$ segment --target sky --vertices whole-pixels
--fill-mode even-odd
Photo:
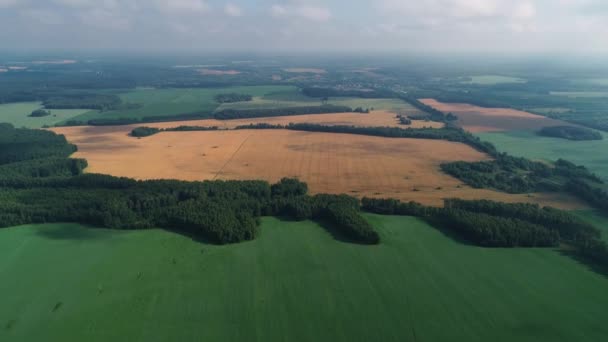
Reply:
[[[298,51],[358,52],[509,53],[565,53],[592,54],[608,52],[608,0],[305,0],[11,0],[0,0],[0,50],[51,49],[57,50],[112,49],[135,51],[224,51],[247,52]]]

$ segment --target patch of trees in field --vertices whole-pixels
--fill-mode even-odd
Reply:
[[[397,127],[369,127],[336,125],[324,125],[308,123],[301,123],[293,124],[284,127],[287,129],[305,131],[354,134],[375,136],[397,138],[410,138],[427,139],[444,140],[464,143],[482,152],[493,155],[498,153],[492,144],[482,141],[477,137],[459,128],[447,127],[449,128],[421,128],[417,129],[409,128],[404,129]]]
[[[398,118],[399,124],[408,126],[412,124],[412,121],[408,116],[399,114],[399,115],[396,116],[397,120]]]
[[[50,116],[51,114],[51,112],[47,110],[42,109],[39,109],[32,111],[29,116],[30,117],[43,117]]]
[[[262,215],[284,215],[299,219],[311,219],[328,221],[336,230],[353,241],[363,243],[378,243],[378,236],[370,225],[360,216],[358,200],[348,196],[317,195],[309,197],[306,184],[293,179],[285,179],[273,186],[263,181],[224,181],[186,182],[169,180],[141,181],[98,174],[82,174],[87,161],[67,157],[76,150],[64,138],[49,131],[22,129],[16,129],[10,125],[0,125],[0,226],[4,227],[32,223],[73,222],[117,229],[140,229],[156,227],[164,227],[218,243],[231,243],[253,239],[256,235],[258,218]]]
[[[199,131],[214,131],[219,130],[219,126],[199,126],[184,125],[170,128],[162,128],[148,127],[146,126],[134,128],[131,132],[130,135],[134,137],[140,137],[138,138],[150,136],[162,132],[176,132]]]
[[[492,188],[511,193],[522,193],[538,191],[562,191],[566,181],[576,179],[585,179],[599,184],[604,183],[601,179],[582,166],[578,166],[570,162],[560,159],[552,165],[511,156],[503,153],[495,155],[495,161],[467,162],[462,161],[442,164],[441,169],[445,172],[476,188]]]
[[[573,126],[554,126],[550,127],[545,127],[538,131],[538,134],[542,136],[561,138],[571,140],[578,141],[601,140],[603,139],[603,135],[601,133],[585,128]]]
[[[268,109],[248,109],[244,110],[228,109],[222,110],[214,113],[214,119],[223,120],[247,118],[267,117],[286,116],[313,114],[340,113],[352,112],[354,110],[347,106],[325,105],[319,106],[308,106],[292,107]]]
[[[215,96],[215,101],[219,103],[226,103],[245,102],[253,100],[251,95],[235,93],[227,93],[223,94],[219,94]]]
[[[145,126],[143,127],[139,127],[135,128],[131,131],[130,135],[134,137],[140,137],[138,138],[150,136],[158,133],[162,131],[161,130],[160,128],[150,127]]]
[[[104,111],[118,109],[123,105],[122,100],[116,95],[101,94],[81,93],[76,93],[74,94],[66,94],[66,95],[50,97],[43,102],[44,107],[48,109],[88,109]]]
[[[392,91],[379,89],[371,90],[366,91],[353,89],[354,90],[343,90],[334,88],[318,87],[302,87],[302,93],[307,96],[317,98],[344,97],[374,98],[393,98],[394,94]]]
[[[520,203],[513,204],[496,202],[487,200],[473,200],[447,199],[443,208],[430,207],[414,202],[405,203],[392,199],[382,199],[362,198],[362,210],[385,215],[403,215],[421,217],[430,223],[451,231],[477,245],[487,247],[550,247],[557,246],[561,243],[570,246],[576,250],[577,254],[593,263],[608,266],[608,246],[601,238],[601,232],[596,228],[570,213],[550,207],[541,207],[537,205]]]

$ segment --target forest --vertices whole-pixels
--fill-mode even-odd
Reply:
[[[38,109],[33,111],[32,111],[30,115],[28,116],[33,117],[41,117],[50,116],[51,114],[51,112],[47,110],[42,109]]]
[[[252,99],[252,95],[233,93],[227,93],[225,94],[219,94],[215,96],[215,101],[219,103],[231,103],[238,102],[251,101]]]
[[[225,120],[247,118],[267,117],[286,116],[309,114],[343,113],[353,112],[352,108],[345,106],[327,105],[315,106],[309,106],[291,107],[267,109],[249,109],[241,110],[227,109],[218,111],[214,113],[214,118],[220,120]]]
[[[561,159],[550,165],[540,162],[532,161],[525,158],[511,156],[505,153],[495,154],[495,161],[465,162],[461,161],[441,164],[441,169],[445,172],[476,188],[492,188],[511,193],[522,193],[540,191],[563,191],[565,182],[575,179],[583,179],[599,184],[604,184],[600,178],[582,166],[578,166],[570,162]]]
[[[162,227],[216,243],[233,243],[256,238],[258,219],[261,215],[284,215],[292,218],[323,220],[329,222],[334,230],[355,242],[375,244],[379,242],[378,236],[370,225],[360,216],[358,200],[348,196],[318,195],[309,197],[306,185],[294,179],[284,179],[273,186],[263,181],[222,181],[188,182],[166,180],[140,181],[98,174],[82,174],[87,161],[67,158],[77,149],[61,136],[48,131],[24,129],[18,129],[3,123],[0,127],[0,200],[0,226],[5,227],[34,223],[73,222],[117,229],[139,229]]]
[[[573,126],[553,126],[551,127],[545,127],[538,131],[538,134],[542,136],[561,138],[569,140],[579,141],[600,140],[604,139],[601,133],[586,128]]]
[[[415,202],[404,203],[393,199],[384,199],[362,198],[362,210],[385,215],[396,215],[415,216],[425,219],[431,224],[454,233],[477,245],[487,247],[554,247],[562,243],[575,248],[577,254],[592,263],[608,266],[608,245],[601,238],[601,232],[596,228],[570,213],[554,208],[522,203],[511,204],[484,200],[474,200],[446,199],[443,208],[428,207]]]

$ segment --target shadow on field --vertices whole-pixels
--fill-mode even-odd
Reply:
[[[64,224],[62,225],[58,225],[38,227],[36,230],[36,234],[47,239],[62,240],[100,240],[109,238],[112,234],[110,230],[104,229],[103,231],[99,229],[87,226],[84,227],[71,224]]]
[[[461,244],[468,245],[466,246],[481,247],[475,244],[464,238],[447,227],[444,223],[439,220],[430,217],[422,218],[422,220],[431,226],[436,229],[445,236]]]
[[[336,225],[326,220],[317,220],[313,222],[315,222],[329,233],[335,240],[346,243],[362,246],[370,246],[370,245],[357,241],[347,236],[340,231],[336,226]]]
[[[571,258],[578,262],[578,263],[594,272],[602,275],[608,278],[608,266],[599,264],[598,263],[583,256],[575,250],[560,249],[558,252],[563,255]]]
[[[340,231],[334,224],[326,220],[310,220],[317,224],[326,231],[336,240],[342,242],[347,243],[364,246],[368,246],[365,244],[363,244],[353,239],[348,237],[342,233]],[[276,217],[282,222],[303,222],[289,217]]]

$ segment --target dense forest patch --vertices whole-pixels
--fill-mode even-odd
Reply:
[[[221,103],[228,103],[241,102],[250,101],[252,100],[252,96],[247,94],[231,93],[222,93],[224,94],[219,94],[215,96],[215,98],[216,102]]]
[[[604,139],[601,133],[586,128],[573,126],[552,126],[550,127],[545,127],[538,131],[538,134],[542,136],[561,138],[569,140],[579,141],[600,140]]]

